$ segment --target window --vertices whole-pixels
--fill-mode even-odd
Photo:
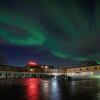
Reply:
[[[0,76],[2,76],[2,73],[0,73]]]
[[[10,75],[12,74],[8,73],[9,76],[12,76]]]
[[[97,69],[97,67],[94,67],[94,69]]]
[[[24,76],[24,74],[21,75]]]
[[[30,74],[27,75],[30,76]]]
[[[67,71],[70,72],[70,70]]]
[[[86,68],[86,70],[89,70],[89,68]]]

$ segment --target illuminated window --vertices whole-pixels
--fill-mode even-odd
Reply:
[[[49,66],[45,66],[46,70],[48,67]]]
[[[30,71],[34,71],[34,69],[30,69]]]

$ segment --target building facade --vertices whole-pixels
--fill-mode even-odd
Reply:
[[[81,67],[71,68],[67,68],[65,69],[65,73],[69,76],[71,76],[73,78],[80,78],[84,79],[82,78],[86,79],[95,78],[99,78],[100,74],[100,65],[94,65],[96,66],[91,66]]]
[[[47,75],[52,76],[54,76],[59,75],[63,73],[63,70],[62,69],[58,69],[50,66],[44,65],[29,66],[21,67],[12,66],[6,65],[0,65],[0,78],[30,78],[34,77],[32,78],[37,77],[45,77],[46,75],[49,76]]]

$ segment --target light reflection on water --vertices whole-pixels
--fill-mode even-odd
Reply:
[[[39,96],[40,86],[40,79],[34,78],[36,79],[29,78],[31,79],[27,79],[23,81],[25,88],[24,89],[25,95],[27,99],[28,100],[40,100],[40,96],[39,98],[40,94]]]
[[[100,100],[100,80],[97,81],[93,80],[84,80],[72,81],[68,81],[53,79],[44,79],[34,78],[31,78],[27,79],[6,79],[0,80],[0,100]]]
[[[48,80],[42,80],[41,86],[42,90],[42,95],[43,95],[45,100],[49,100],[47,99],[51,97],[49,97],[50,91],[50,81]]]
[[[58,82],[56,79],[53,79],[51,82],[51,98],[50,96],[51,100],[56,100],[54,99],[60,100],[61,99],[60,96],[60,90]]]

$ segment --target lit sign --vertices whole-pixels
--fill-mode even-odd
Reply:
[[[38,65],[37,64],[37,63],[33,61],[29,61],[29,63],[28,64],[32,66]]]

